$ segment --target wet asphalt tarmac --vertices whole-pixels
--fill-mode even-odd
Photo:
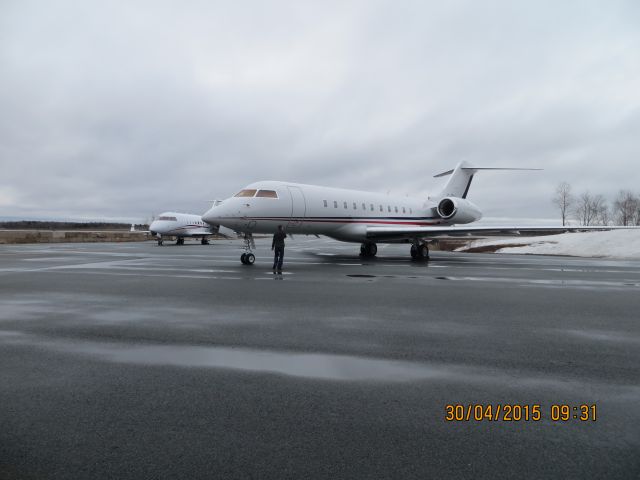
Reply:
[[[275,275],[270,271],[268,240],[258,240],[256,266],[241,266],[239,243],[219,241],[211,245],[157,246],[153,243],[18,245],[0,245],[0,479],[351,478],[491,478],[640,478],[640,262],[568,258],[434,252],[429,263],[411,263],[407,246],[380,246],[378,259],[364,261],[357,256],[358,246],[304,237],[288,241],[283,275]],[[495,408],[519,404],[513,413],[540,405],[538,421],[474,420],[476,404]],[[471,420],[446,421],[446,404],[461,404],[455,413]],[[596,405],[596,419],[579,420],[582,405]],[[561,408],[552,405],[569,405],[569,420],[553,420]]]

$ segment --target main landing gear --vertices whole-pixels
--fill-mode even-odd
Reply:
[[[244,246],[245,252],[241,256],[241,260],[242,264],[247,265],[253,265],[255,261],[255,256],[251,250],[255,247],[255,243],[251,233],[249,233],[244,235]]]
[[[429,252],[428,247],[426,243],[415,242],[411,246],[410,253],[413,260],[420,261],[427,259],[429,259]]]
[[[360,252],[360,256],[365,257],[375,257],[377,253],[377,246],[375,243],[371,242],[366,242],[361,244]]]
[[[158,236],[157,241],[158,246],[162,246],[163,244],[163,240],[161,236]]]
[[[204,245],[209,245],[209,241],[204,237],[201,240],[201,244]]]
[[[176,241],[176,245],[184,245],[185,241],[184,237],[177,237]]]

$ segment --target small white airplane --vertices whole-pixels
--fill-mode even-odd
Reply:
[[[377,252],[377,243],[411,243],[410,254],[415,261],[428,258],[428,242],[438,237],[460,235],[491,233],[514,234],[539,231],[606,230],[613,227],[583,227],[455,226],[474,222],[483,217],[480,209],[466,198],[475,173],[482,170],[540,170],[536,169],[474,167],[462,161],[453,169],[434,176],[451,176],[440,191],[425,198],[386,195],[378,193],[275,181],[263,181],[250,184],[233,196],[216,204],[201,217],[209,225],[222,225],[244,235],[245,251],[241,257],[241,263],[249,265],[255,263],[253,233],[274,233],[281,224],[287,233],[323,235],[346,242],[361,243],[360,254],[365,257],[374,257]]]
[[[219,232],[219,225],[212,225],[203,221],[200,215],[172,212],[163,212],[153,221],[149,227],[149,231],[152,235],[157,236],[158,245],[163,245],[163,236],[176,236],[176,245],[183,245],[185,237],[201,238],[201,244],[206,245],[210,242],[206,238]]]

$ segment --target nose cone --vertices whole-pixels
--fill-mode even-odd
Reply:
[[[216,208],[215,206],[210,209],[201,217],[203,221],[210,225],[219,225],[220,221],[219,214],[217,207]]]

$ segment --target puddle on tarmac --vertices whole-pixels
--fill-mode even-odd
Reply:
[[[394,278],[412,279],[425,278],[423,277],[415,276],[411,275],[407,276],[389,275],[381,275],[361,274],[347,274],[346,277],[355,278],[391,278],[396,279]]]
[[[342,355],[313,353],[309,354],[263,351],[236,348],[169,345],[147,345],[127,347],[115,344],[91,343],[78,344],[67,342],[50,344],[54,349],[66,352],[86,354],[114,362],[150,365],[164,365],[186,367],[200,367],[221,368],[282,374],[292,376],[327,380],[370,381],[390,381],[397,382],[444,377],[451,375],[447,368],[429,366],[425,364]]]
[[[569,392],[583,392],[587,385],[582,380],[560,376],[538,375],[523,371],[517,376],[513,371],[462,365],[430,365],[425,363],[389,360],[354,356],[315,353],[307,354],[277,351],[264,351],[240,348],[178,345],[143,345],[129,346],[113,343],[45,340],[40,337],[18,332],[4,331],[4,335],[0,335],[1,345],[35,346],[46,348],[65,354],[86,355],[110,362],[144,365],[227,369],[254,372],[260,372],[322,380],[353,381],[404,382],[427,380],[438,380],[468,384],[489,385],[512,388],[551,388]],[[587,388],[622,398],[640,399],[640,386],[623,384],[590,382]]]
[[[22,332],[14,331],[0,330],[0,337],[18,337],[23,336],[23,333]]]
[[[640,337],[636,335],[625,334],[625,333],[613,331],[583,330],[566,330],[567,334],[577,337],[594,341],[622,343],[631,343],[640,344]]]
[[[499,277],[471,277],[439,276],[434,278],[438,280],[453,281],[488,282],[505,282],[512,283],[516,282],[522,285],[540,285],[556,287],[591,288],[606,287],[616,288],[633,286],[638,287],[640,284],[627,281],[606,281],[586,280],[564,279],[535,279]]]

